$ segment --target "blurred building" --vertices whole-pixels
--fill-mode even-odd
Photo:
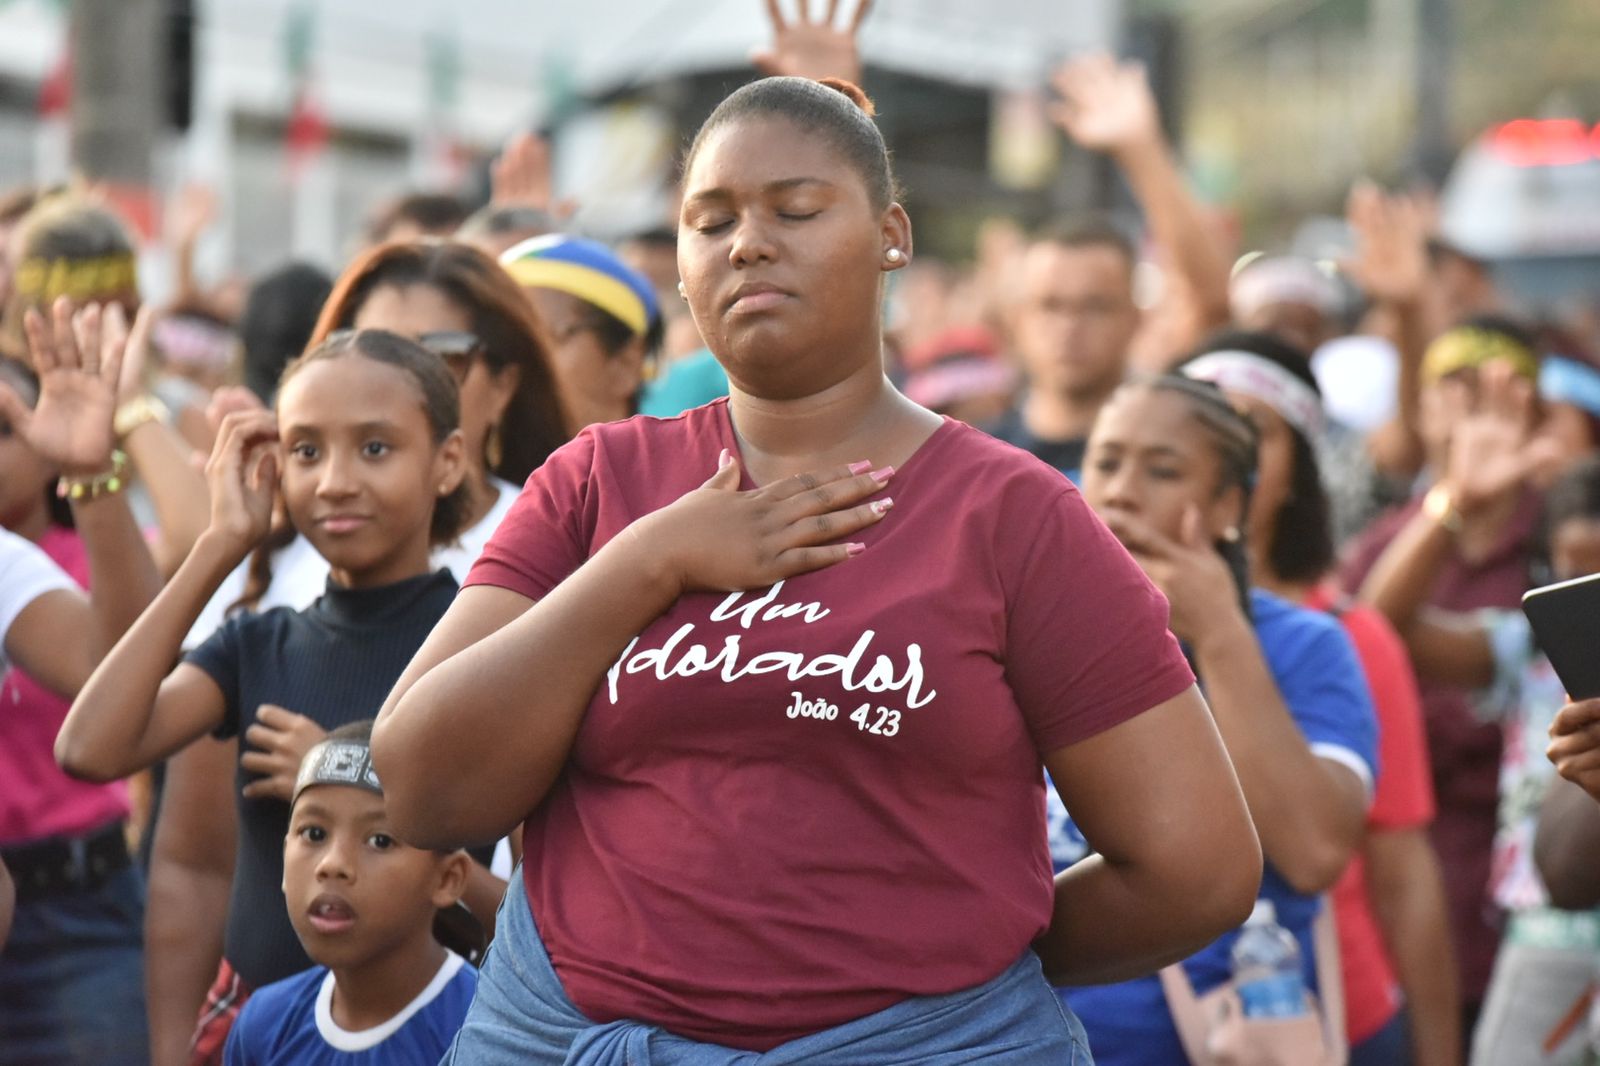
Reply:
[[[171,189],[189,179],[210,182],[223,193],[226,220],[205,252],[213,267],[253,271],[297,253],[332,265],[344,259],[373,204],[406,188],[456,189],[470,198],[483,196],[483,163],[511,132],[534,125],[556,137],[559,192],[582,192],[581,224],[601,235],[648,228],[671,218],[670,172],[687,136],[722,95],[754,74],[747,55],[770,36],[762,0],[610,0],[596,4],[476,0],[191,0],[194,16],[192,98],[186,129],[172,129],[157,150],[157,185]],[[962,247],[985,210],[999,207],[1036,215],[1092,194],[1093,173],[1058,168],[1059,138],[1044,119],[1042,88],[1049,65],[1064,54],[1107,44],[1116,36],[1119,0],[1081,0],[1066,19],[1051,0],[901,0],[875,9],[863,34],[867,79],[927,241]],[[0,183],[62,179],[67,167],[64,104],[67,4],[51,0],[0,0]]]
[[[1524,117],[1563,114],[1593,122],[1600,119],[1600,70],[1593,62],[1593,44],[1600,39],[1600,7],[1587,0],[1543,0],[1529,4],[1490,0],[1172,0],[1146,4],[1176,13],[1182,25],[1189,82],[1185,113],[1189,157],[1209,196],[1238,205],[1245,229],[1259,240],[1284,237],[1286,226],[1312,212],[1338,212],[1352,179],[1364,175],[1395,182],[1442,176],[1417,143],[1432,118],[1440,123],[1447,156],[1491,125]],[[1418,85],[1434,87],[1440,106],[1419,108]]]

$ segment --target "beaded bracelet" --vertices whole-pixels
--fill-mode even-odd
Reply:
[[[111,457],[111,466],[109,470],[86,477],[61,477],[58,481],[56,493],[59,498],[76,501],[114,494],[124,489],[127,483],[125,477],[127,457],[121,450],[113,450]]]

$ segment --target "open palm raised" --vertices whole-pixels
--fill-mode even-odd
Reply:
[[[94,304],[74,315],[70,301],[63,297],[53,306],[49,323],[36,311],[28,311],[24,323],[32,362],[41,383],[38,402],[31,411],[14,391],[0,384],[0,410],[31,449],[71,477],[98,474],[110,467],[114,445],[113,420],[116,408],[118,379],[129,332],[125,314],[115,303],[105,310]]]
[[[767,0],[767,8],[773,27],[772,47],[752,53],[752,61],[764,74],[794,76],[818,79],[833,77],[860,84],[862,74],[862,65],[856,39],[859,30],[871,7],[871,0],[858,0],[854,13],[842,27],[835,26],[841,0],[828,0],[822,17],[814,21],[810,18],[809,0],[798,0],[798,17],[791,22],[785,18],[778,0]]]

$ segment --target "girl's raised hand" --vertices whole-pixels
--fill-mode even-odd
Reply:
[[[278,483],[278,437],[275,416],[270,410],[258,409],[230,413],[222,421],[212,453],[206,465],[206,474],[210,492],[210,530],[226,539],[230,546],[242,556],[252,549],[269,532]]]
[[[892,499],[868,502],[894,475],[892,467],[874,471],[865,462],[813,474],[796,475],[754,490],[739,491],[740,467],[737,459],[724,450],[718,471],[701,487],[628,527],[628,531],[660,566],[676,592],[703,591],[730,592],[765,587],[785,578],[839,564],[864,550],[865,546],[842,539],[882,520],[892,507]]]
[[[11,389],[0,384],[0,413],[13,425],[32,450],[60,467],[67,476],[93,476],[110,467],[115,443],[113,427],[119,377],[129,331],[121,305],[113,304],[106,309],[92,304],[75,316],[69,299],[62,297],[53,306],[49,323],[34,310],[27,311],[24,323],[31,359],[40,381],[39,401],[31,411]]]

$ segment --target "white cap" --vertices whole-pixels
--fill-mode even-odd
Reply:
[[[1274,903],[1270,899],[1262,898],[1257,900],[1250,916],[1245,923],[1245,926],[1277,924],[1277,917]]]

